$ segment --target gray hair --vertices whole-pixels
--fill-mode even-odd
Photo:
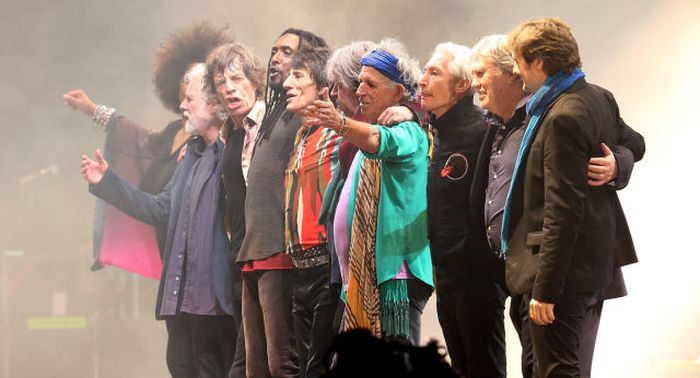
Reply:
[[[190,84],[193,78],[193,75],[201,75],[200,79],[202,84],[201,91],[201,95],[206,104],[219,106],[216,96],[210,96],[210,92],[206,89],[206,68],[207,68],[205,63],[194,63],[185,74],[182,81],[187,87]]]
[[[455,80],[472,80],[470,65],[472,51],[469,47],[451,42],[445,42],[437,45],[430,59],[441,52],[451,54],[452,59],[448,65],[448,71]]]
[[[397,67],[401,74],[401,78],[403,79],[405,89],[404,94],[404,98],[412,96],[416,89],[418,81],[421,75],[421,72],[418,61],[410,57],[405,46],[398,40],[393,38],[392,38],[384,38],[376,45],[375,50],[379,50],[389,52],[397,58]]]
[[[361,58],[366,54],[374,49],[376,45],[373,41],[356,41],[335,50],[329,59],[326,66],[326,74],[329,81],[342,84],[344,87],[352,89],[353,91],[357,89],[358,76],[361,70]]]
[[[484,37],[476,43],[472,49],[472,61],[479,57],[487,59],[493,62],[500,69],[505,72],[512,74],[515,63],[515,61],[507,49],[506,36],[501,34],[497,34]]]

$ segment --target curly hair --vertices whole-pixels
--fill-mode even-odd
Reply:
[[[507,37],[508,48],[514,56],[520,56],[529,64],[537,58],[543,59],[543,71],[551,76],[560,72],[569,73],[575,69],[582,67],[577,43],[568,24],[557,18],[538,18],[528,20],[515,27]]]
[[[181,112],[179,108],[180,101],[179,94],[180,84],[185,74],[194,63],[204,63],[210,51],[216,47],[225,43],[233,42],[234,38],[227,31],[228,27],[217,28],[206,22],[199,22],[188,28],[172,34],[161,44],[156,54],[153,81],[156,93],[165,107],[179,114]]]

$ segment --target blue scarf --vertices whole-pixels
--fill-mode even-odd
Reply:
[[[521,164],[526,157],[528,151],[540,123],[540,119],[547,108],[559,95],[568,89],[578,80],[586,76],[581,70],[577,68],[569,74],[559,73],[553,76],[548,77],[543,86],[534,93],[526,105],[526,113],[530,118],[521,142],[516,159],[513,173],[504,208],[501,233],[501,258],[506,259],[507,243],[509,235],[509,229],[510,207],[513,193],[513,189],[517,179]]]

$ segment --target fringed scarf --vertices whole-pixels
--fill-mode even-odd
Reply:
[[[368,329],[372,335],[378,337],[382,336],[380,309],[379,291],[377,286],[375,253],[376,249],[376,232],[380,184],[380,161],[364,158],[360,165],[355,206],[351,228],[351,238],[349,254],[348,281],[346,299],[346,310],[344,316],[344,326],[345,330],[360,328]]]
[[[365,158],[361,161],[354,212],[351,228],[351,237],[349,255],[348,280],[346,298],[346,310],[344,316],[344,330],[359,328],[367,329],[376,337],[387,336],[409,338],[409,300],[406,280],[402,279],[387,281],[377,286],[376,255],[377,219],[379,206],[381,163],[377,160]]]

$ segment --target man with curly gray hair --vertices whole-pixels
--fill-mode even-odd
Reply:
[[[414,121],[405,121],[392,126],[383,126],[376,124],[384,110],[414,95],[419,71],[417,62],[409,57],[401,42],[386,38],[360,60],[362,65],[357,91],[360,113],[369,123],[349,118],[329,101],[318,101],[308,108],[307,124],[330,128],[362,151],[356,157],[347,179],[353,185],[347,206],[349,242],[346,293],[346,307],[344,317],[344,329],[367,328],[375,335],[398,339],[417,344],[420,338],[420,318],[424,306],[432,291],[432,266],[427,236],[427,199],[428,139],[425,131]]]

